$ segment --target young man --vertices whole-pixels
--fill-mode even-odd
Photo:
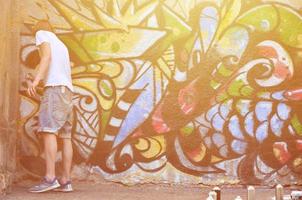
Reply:
[[[33,81],[29,86],[27,91],[30,96],[36,96],[36,88],[42,79],[44,83],[44,93],[41,101],[39,115],[39,127],[38,131],[43,140],[46,165],[46,173],[41,183],[29,189],[30,192],[40,193],[56,189],[58,191],[68,192],[72,191],[70,172],[71,171],[72,157],[73,152],[71,138],[72,114],[72,96],[73,88],[71,76],[71,69],[69,55],[67,48],[58,38],[53,32],[51,26],[48,21],[40,21],[35,25],[34,29],[36,33],[36,45],[39,49],[40,61],[37,73]],[[57,151],[57,137],[63,140],[63,149],[62,155],[63,159],[63,173],[59,181],[55,174],[55,163]]]

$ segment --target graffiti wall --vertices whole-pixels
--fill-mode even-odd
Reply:
[[[232,183],[245,184],[269,184],[273,185],[277,182],[292,184],[302,182],[302,7],[301,1],[221,0],[42,0],[25,0],[25,7],[28,13],[24,20],[21,52],[23,85],[19,92],[22,98],[21,111],[23,128],[21,165],[32,175],[42,175],[43,153],[40,140],[37,136],[37,116],[39,108],[39,97],[31,98],[24,92],[28,73],[34,74],[39,58],[34,42],[32,26],[38,19],[48,19],[53,26],[58,37],[68,46],[72,63],[72,76],[75,89],[74,100],[73,142],[75,154],[75,164],[83,163],[107,179],[130,183],[140,183],[150,181],[177,183],[226,184]],[[61,160],[58,154],[58,166]],[[41,96],[42,85],[39,89]]]

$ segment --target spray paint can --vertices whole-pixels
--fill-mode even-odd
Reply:
[[[210,196],[208,196],[206,200],[215,200]]]
[[[291,199],[294,200],[302,200],[302,191],[292,191],[290,197],[291,195]]]
[[[221,200],[221,189],[218,187],[214,187],[213,190],[216,194],[217,198],[217,200]]]
[[[255,188],[253,186],[249,186],[248,189],[248,200],[255,200]]]
[[[210,190],[209,195],[213,200],[217,200],[217,196],[216,192],[212,191],[211,192]]]
[[[283,200],[283,194],[284,196],[283,190],[283,186],[280,184],[279,183],[276,187],[275,192],[275,199],[278,200]]]

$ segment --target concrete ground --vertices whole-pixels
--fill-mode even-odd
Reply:
[[[209,187],[188,186],[170,185],[160,185],[148,184],[132,186],[125,186],[117,183],[107,182],[103,182],[99,183],[78,181],[73,183],[75,191],[71,193],[65,193],[51,192],[40,194],[32,194],[27,192],[27,188],[33,184],[30,180],[13,186],[11,193],[1,199],[5,200],[79,200],[149,200],[206,200],[207,195],[211,188]],[[245,187],[236,187],[234,186],[230,187],[224,186],[222,189],[222,200],[234,200],[239,194],[243,199],[247,199]],[[274,189],[263,188],[256,188],[256,200],[271,200],[274,194]],[[289,194],[289,189],[284,192]]]

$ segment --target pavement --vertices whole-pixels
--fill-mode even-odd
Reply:
[[[147,184],[131,186],[127,186],[117,183],[102,181],[104,182],[78,181],[73,182],[74,192],[70,193],[51,192],[36,194],[28,193],[27,189],[36,182],[29,181],[25,181],[14,185],[8,195],[0,198],[2,200],[76,200],[206,200],[208,193],[213,187],[190,185],[183,186],[179,185],[159,184]],[[234,200],[237,196],[241,196],[243,199],[247,199],[247,191],[245,186],[222,186],[222,200]],[[256,200],[271,200],[274,195],[274,189],[262,187],[256,187]],[[284,194],[289,194],[291,190],[286,189]]]

